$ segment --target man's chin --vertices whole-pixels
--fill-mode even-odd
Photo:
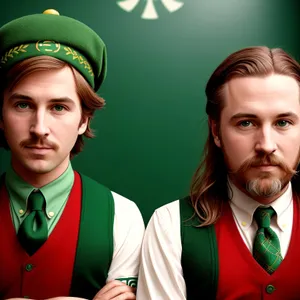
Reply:
[[[262,186],[269,185],[275,180],[278,180],[278,178],[273,176],[268,176],[270,177],[266,177],[258,178],[258,181]]]
[[[32,172],[30,173],[40,175],[46,174],[52,171],[52,169],[50,168],[27,168],[28,172]]]
[[[255,198],[255,197],[268,198],[273,198],[279,195],[280,195],[287,185],[289,181],[289,180],[280,179],[277,177],[267,177],[263,178],[257,178],[251,181],[251,180],[247,182],[246,186],[246,190]]]
[[[30,163],[26,164],[23,165],[26,170],[31,173],[35,173],[41,175],[41,174],[45,174],[50,172],[53,170],[53,166],[51,166],[48,162],[44,161],[35,161],[34,163],[28,164]]]

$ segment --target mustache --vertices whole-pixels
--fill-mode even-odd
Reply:
[[[280,168],[287,174],[292,175],[296,175],[297,171],[287,165],[279,158],[274,154],[262,154],[253,157],[245,161],[239,168],[235,173],[242,173],[253,167],[258,167],[264,165],[269,165],[276,166]]]
[[[39,147],[44,148],[42,147],[49,148],[56,150],[58,149],[58,145],[57,144],[50,141],[44,139],[36,138],[32,137],[34,138],[31,138],[24,140],[20,142],[20,146],[25,148],[26,147],[32,148],[35,147]]]

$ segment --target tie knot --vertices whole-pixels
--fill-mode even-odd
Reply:
[[[40,191],[36,192],[33,191],[29,196],[28,201],[28,208],[32,211],[42,211],[45,200],[42,193]]]
[[[275,214],[276,213],[274,209],[271,207],[266,208],[258,207],[255,212],[254,215],[254,217],[257,223],[259,228],[265,228],[270,227],[271,219]]]

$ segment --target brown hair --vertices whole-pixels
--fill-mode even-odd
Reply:
[[[81,74],[72,66],[65,62],[50,56],[39,56],[27,59],[15,65],[5,74],[0,77],[1,82],[0,89],[0,104],[1,120],[2,118],[3,95],[6,88],[11,89],[22,80],[32,74],[39,71],[56,70],[60,70],[67,66],[71,69],[74,76],[77,92],[78,95],[81,101],[82,115],[82,119],[88,117],[88,122],[87,129],[83,135],[79,135],[75,144],[71,152],[71,158],[83,150],[84,142],[83,136],[90,138],[94,137],[90,124],[92,118],[96,109],[101,109],[105,103],[104,99],[97,95]],[[4,135],[4,133],[1,129],[0,134],[0,147],[9,148]]]
[[[255,76],[265,77],[273,73],[290,76],[296,80],[300,84],[300,65],[290,56],[286,52],[279,48],[271,49],[262,46],[260,47],[251,47],[240,50],[232,54],[223,61],[212,74],[206,86],[206,98],[207,96],[206,110],[209,120],[213,120],[219,125],[221,112],[224,106],[223,93],[224,87],[227,82],[233,78]],[[224,201],[228,201],[227,169],[221,149],[215,145],[210,124],[209,127],[209,135],[206,142],[202,159],[200,165],[193,176],[190,193],[191,201],[194,208],[195,212],[200,219],[200,226],[207,226],[215,223],[220,216]]]

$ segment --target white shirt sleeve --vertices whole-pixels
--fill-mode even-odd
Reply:
[[[142,248],[142,252],[137,293],[137,300],[182,300],[186,299],[186,290],[181,263],[181,256],[182,250],[180,230],[180,222],[179,201],[177,200],[159,208],[155,211],[150,220],[147,227]]]
[[[112,192],[114,199],[115,207],[114,226],[113,230],[114,238],[114,249],[113,256],[108,275],[107,282],[116,279],[120,280],[130,285],[135,284],[138,273],[140,258],[140,252],[145,228],[142,216],[136,204],[120,195]]]

